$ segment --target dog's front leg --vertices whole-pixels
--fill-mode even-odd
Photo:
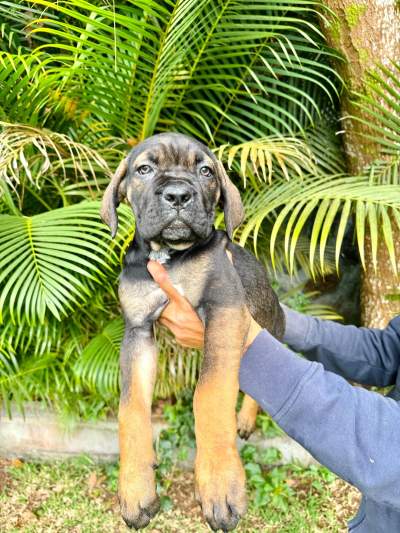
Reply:
[[[151,408],[153,391],[156,375],[157,353],[154,340],[152,323],[142,327],[131,328],[127,324],[121,350],[120,362],[121,370],[121,395],[119,413],[120,472],[119,479],[119,496],[122,516],[128,526],[137,529],[145,527],[159,509],[159,500],[156,493],[155,476],[156,459],[152,441]]]
[[[197,445],[196,467],[196,495],[201,504],[205,517],[212,529],[230,530],[236,527],[239,519],[246,511],[245,473],[236,446],[236,415],[235,410],[238,391],[238,377],[240,360],[245,336],[248,330],[250,318],[247,309],[243,306],[231,308],[212,307],[206,314],[205,352],[203,364],[194,397],[195,428]]]

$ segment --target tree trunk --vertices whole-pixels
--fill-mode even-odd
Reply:
[[[323,23],[323,29],[330,45],[338,50],[343,54],[345,61],[338,63],[337,68],[347,86],[341,98],[341,110],[342,118],[351,115],[363,118],[359,108],[351,104],[349,97],[351,91],[364,92],[367,71],[375,68],[378,63],[390,66],[390,60],[400,60],[400,14],[397,0],[326,0],[325,4],[334,14],[327,14],[329,24]],[[365,270],[363,274],[361,293],[361,308],[363,325],[383,328],[394,315],[400,313],[400,302],[387,300],[387,295],[396,292],[399,287],[399,278],[393,271],[382,235],[379,241],[376,272],[373,265],[370,238],[367,234],[365,245]],[[379,155],[379,146],[364,137],[363,134],[370,133],[367,126],[357,121],[343,119],[344,142],[349,174],[356,175]],[[400,230],[393,224],[395,248],[400,251]],[[398,253],[398,271],[400,271],[400,253]]]

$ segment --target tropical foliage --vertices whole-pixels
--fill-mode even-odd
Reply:
[[[326,46],[318,24],[325,21],[323,6],[311,1],[237,0],[142,0],[113,3],[77,0],[62,2],[38,1],[32,2],[0,2],[0,302],[2,328],[0,336],[0,392],[2,400],[40,398],[85,410],[85,398],[91,398],[90,414],[112,404],[118,385],[118,348],[122,332],[115,289],[124,251],[133,235],[134,221],[127,206],[120,206],[121,226],[114,242],[97,216],[102,189],[125,152],[139,141],[158,131],[176,130],[203,140],[217,152],[241,187],[248,217],[236,237],[242,244],[253,243],[261,259],[278,267],[309,268],[314,276],[339,264],[340,250],[349,219],[355,213],[356,235],[362,257],[364,236],[368,227],[374,244],[381,226],[392,256],[391,223],[400,221],[400,198],[395,164],[382,160],[360,176],[345,176],[340,140],[337,134],[336,98],[342,82],[329,63],[338,54]],[[371,94],[358,100],[372,115],[381,117],[375,133],[394,160],[398,159],[400,90],[394,72],[398,65],[380,70],[371,79]],[[161,353],[158,396],[166,396],[194,383],[199,365],[199,353],[186,356],[166,333],[160,337]],[[391,87],[389,100],[383,105],[376,96],[386,85]]]

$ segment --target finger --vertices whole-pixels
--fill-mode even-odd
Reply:
[[[154,280],[160,287],[165,293],[168,297],[170,301],[180,301],[185,300],[176,288],[175,288],[169,278],[168,274],[166,270],[158,261],[150,260],[147,264],[147,268],[150,274]]]
[[[160,319],[159,317],[158,322],[162,325],[166,327],[170,330],[172,331],[172,329],[170,328],[174,328],[174,322],[170,321],[169,319],[164,317],[165,316],[160,316]]]
[[[175,323],[170,321],[167,319],[160,318],[158,321],[161,325],[171,332],[175,339],[180,345],[181,343],[180,337],[181,329],[177,327]]]

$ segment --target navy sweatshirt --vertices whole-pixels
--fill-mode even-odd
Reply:
[[[320,462],[347,481],[360,489],[363,499],[357,516],[349,522],[349,531],[360,533],[400,533],[400,401],[400,320],[400,316],[392,320],[386,329],[380,330],[347,326],[307,316],[285,308],[286,330],[283,341],[297,352],[301,352],[308,360],[300,357],[275,339],[265,329],[258,335],[243,357],[240,370],[240,388],[256,400],[263,410],[267,411],[285,432],[301,444]],[[393,387],[388,397],[349,384],[346,379],[369,385]]]

